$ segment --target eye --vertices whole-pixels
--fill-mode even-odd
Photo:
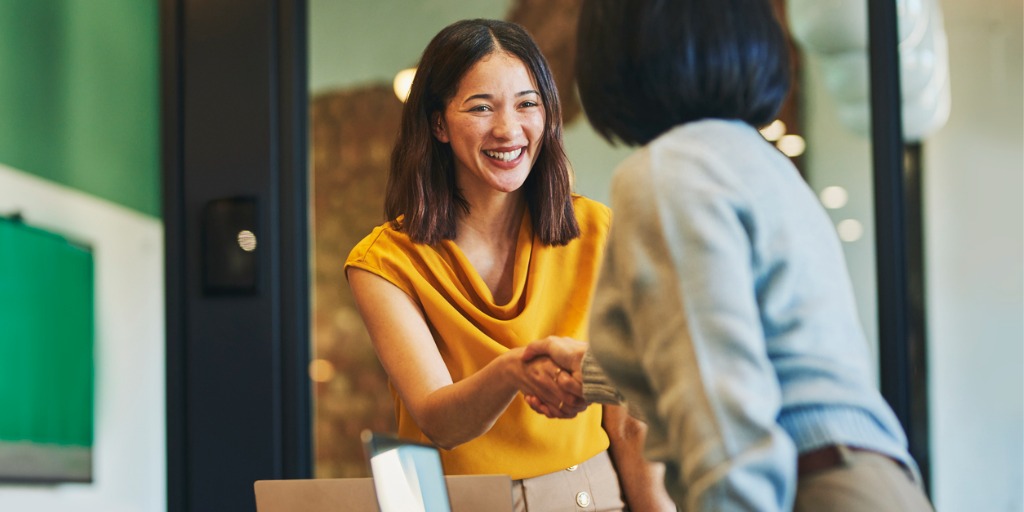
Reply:
[[[482,105],[484,104],[480,105],[474,106],[468,109],[469,112],[487,112],[492,110],[490,106],[488,105]]]
[[[527,108],[540,106],[538,101],[530,100],[526,100],[520,104],[520,108]]]

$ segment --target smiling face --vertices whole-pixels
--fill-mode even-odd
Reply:
[[[434,121],[434,135],[440,142],[450,144],[454,156],[456,177],[459,188],[467,198],[496,191],[507,193],[519,190],[525,181],[540,151],[545,127],[545,114],[538,85],[523,62],[511,55],[499,51],[485,57],[472,66],[462,78],[454,95],[439,119]]]

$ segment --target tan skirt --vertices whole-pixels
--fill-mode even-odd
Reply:
[[[618,512],[624,509],[618,478],[607,450],[580,464],[552,473],[531,478],[513,481],[513,511],[518,512],[575,512],[579,511],[598,512]]]

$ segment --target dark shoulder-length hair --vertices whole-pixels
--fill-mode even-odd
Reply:
[[[616,138],[629,145],[644,145],[676,125],[707,118],[738,119],[756,127],[769,123],[778,112],[789,91],[790,69],[787,43],[769,0],[584,0],[579,21],[577,52],[577,76],[579,93],[589,121],[599,134],[611,142]]]
[[[554,81],[545,59],[533,40],[521,26],[505,21],[474,19],[458,21],[441,30],[427,46],[422,56],[403,110],[400,131],[393,150],[385,197],[385,214],[395,228],[405,232],[413,241],[432,245],[456,236],[456,221],[459,214],[469,213],[469,205],[456,185],[454,157],[450,145],[437,141],[431,127],[456,92],[460,81],[473,65],[485,57],[497,52],[504,52],[516,57],[524,63],[537,83],[545,114],[545,127],[539,154],[523,186],[535,233],[544,244],[563,245],[580,235],[572,203],[570,170],[562,142],[561,108]]]

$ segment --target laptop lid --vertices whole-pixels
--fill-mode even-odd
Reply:
[[[433,446],[402,439],[386,434],[366,430],[361,434],[370,470],[377,502],[380,512],[452,512],[439,451]]]
[[[259,480],[255,484],[256,512],[379,512],[378,506],[371,478],[323,478],[314,479]],[[446,477],[453,512],[513,512],[511,481],[508,475],[457,475]]]
[[[260,480],[254,483],[257,512],[380,512],[374,478],[324,478],[315,479]],[[508,475],[457,475],[442,477],[445,483],[417,484],[419,489],[441,489],[450,501],[452,512],[512,512],[512,481]],[[372,449],[366,448],[367,461],[371,451],[387,450],[387,447],[396,445],[411,446],[416,444],[377,434],[371,440]],[[382,476],[379,483],[384,489],[380,495],[390,494],[393,486],[388,478]],[[437,459],[426,464],[435,468],[434,474],[442,475],[439,453]],[[436,448],[426,445],[418,445],[419,449],[405,448],[405,452],[423,453],[422,446],[437,454]],[[426,499],[423,508],[410,508],[406,510],[434,511],[425,507],[432,500]],[[417,468],[417,483],[429,472],[422,472]],[[405,478],[404,469],[400,477]]]

